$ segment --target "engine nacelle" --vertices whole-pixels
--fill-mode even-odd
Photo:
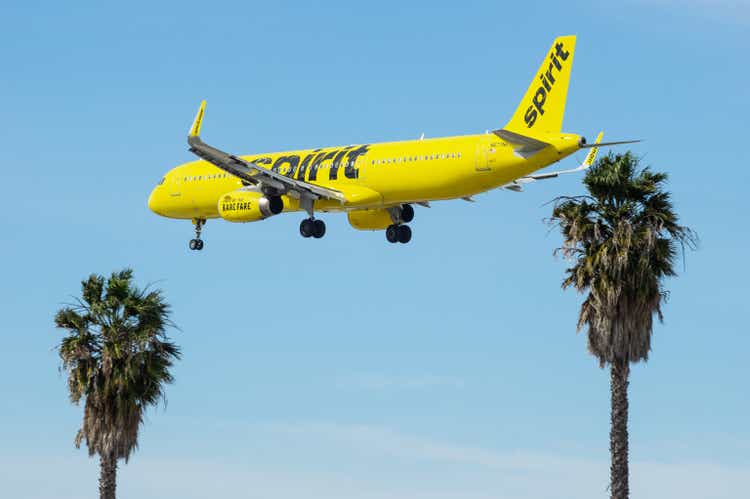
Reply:
[[[394,223],[388,210],[384,209],[367,209],[365,210],[360,210],[350,211],[348,214],[348,219],[351,226],[356,229],[361,230],[383,230]]]
[[[220,197],[218,204],[218,211],[220,216],[225,220],[232,222],[250,222],[262,220],[276,214],[280,213],[283,209],[283,200],[279,197],[268,198],[259,192],[237,190],[226,194]]]

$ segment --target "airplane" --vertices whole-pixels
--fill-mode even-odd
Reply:
[[[504,127],[483,134],[364,144],[240,156],[225,152],[203,142],[200,135],[206,102],[202,101],[188,135],[189,150],[201,159],[172,168],[153,190],[148,200],[148,209],[164,217],[192,220],[196,237],[189,242],[190,250],[202,250],[201,232],[208,219],[221,219],[231,222],[255,222],[284,213],[303,211],[308,215],[300,222],[299,231],[304,238],[321,238],[327,233],[324,221],[315,217],[316,213],[345,212],[352,227],[359,230],[383,230],[389,243],[408,243],[413,236],[409,224],[414,218],[414,205],[429,207],[432,201],[461,199],[472,202],[474,195],[498,188],[521,192],[524,184],[582,170],[593,164],[598,147],[639,141],[601,142],[602,133],[592,145],[582,136],[561,131],[576,41],[573,34],[555,39],[514,114]],[[582,149],[591,149],[582,165],[574,169],[538,174],[534,173]]]

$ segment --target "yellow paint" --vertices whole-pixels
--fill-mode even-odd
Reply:
[[[207,101],[203,100],[200,106],[193,123],[189,132],[189,136],[199,136],[203,118],[204,117],[206,102]]]
[[[575,36],[567,36],[556,39],[513,117],[504,129],[550,144],[527,158],[516,152],[518,145],[509,143],[494,133],[369,144],[365,153],[351,156],[360,146],[327,147],[320,149],[245,155],[241,157],[267,169],[277,163],[279,173],[289,175],[291,165],[282,158],[300,158],[293,177],[344,193],[345,203],[334,200],[319,200],[315,202],[315,212],[348,212],[367,209],[381,209],[405,203],[455,199],[470,196],[496,188],[556,162],[579,150],[579,135],[560,132],[575,44]],[[161,216],[180,219],[220,218],[219,204],[222,197],[244,187],[239,179],[200,159],[171,169],[151,194],[147,206]],[[191,137],[199,135],[205,109],[203,100],[190,132]],[[284,212],[300,211],[298,200],[283,195]],[[246,215],[226,215],[232,222],[263,219],[247,211]],[[311,166],[315,158],[329,157],[318,165],[315,178],[311,180]],[[299,177],[300,163],[311,156],[306,173]],[[525,119],[533,110],[537,113],[530,127]],[[244,197],[259,198],[261,194],[245,193]],[[339,151],[338,169],[336,164],[334,151]],[[556,69],[554,57],[558,58],[561,69]],[[382,224],[382,220],[373,220],[371,225]],[[558,54],[569,54],[563,62]],[[538,90],[545,87],[545,77],[550,90]],[[347,165],[347,157],[355,158]]]
[[[515,113],[505,128],[518,133],[536,136],[540,134],[553,133],[561,130],[568,87],[569,85],[576,40],[576,36],[564,36],[555,40],[547,56],[542,62],[532,82]]]
[[[583,163],[586,167],[592,166],[598,153],[599,147],[595,146],[590,149],[590,150],[585,159]],[[595,143],[596,144],[600,143],[603,137],[603,130],[597,136]]]
[[[360,209],[351,211],[348,214],[348,219],[351,226],[359,230],[383,230],[393,223],[390,213],[385,209]]]

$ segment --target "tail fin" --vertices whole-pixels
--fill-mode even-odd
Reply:
[[[576,35],[557,37],[542,63],[514,115],[504,128],[524,135],[538,135],[557,132],[561,131],[576,42]]]

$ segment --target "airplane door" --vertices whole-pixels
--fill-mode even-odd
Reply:
[[[182,179],[177,175],[172,175],[171,183],[169,181],[169,190],[170,196],[176,197],[181,195],[182,191]]]
[[[475,170],[478,172],[487,172],[492,171],[488,163],[487,152],[487,142],[484,140],[479,140],[476,145],[475,164]]]

